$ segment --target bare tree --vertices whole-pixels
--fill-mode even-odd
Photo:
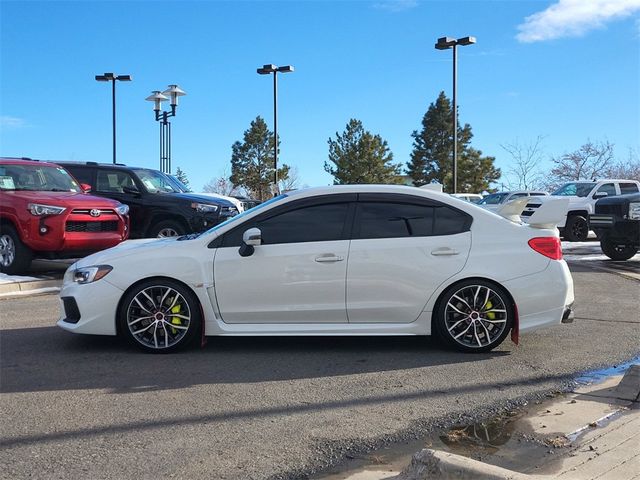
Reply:
[[[224,168],[221,172],[219,177],[212,179],[204,185],[203,192],[208,193],[214,193],[227,196],[239,194],[239,187],[235,186],[230,180],[230,176],[229,172],[227,168]]]
[[[593,143],[595,142],[588,141],[577,150],[552,159],[554,166],[550,173],[550,182],[557,185],[568,181],[587,180],[600,177],[605,176],[612,165],[614,157],[613,150],[613,144],[607,141]]]
[[[609,168],[605,175],[610,178],[636,180],[640,181],[640,157],[637,150],[629,149],[627,161],[619,161],[611,166]]]
[[[539,134],[535,139],[528,143],[521,144],[517,138],[514,142],[500,145],[502,149],[508,153],[512,159],[511,166],[507,171],[507,182],[510,189],[527,190],[539,189],[544,187],[544,177],[540,169],[540,165],[544,158],[544,153],[542,144],[544,137]]]
[[[300,188],[301,178],[298,168],[295,165],[289,168],[287,177],[283,179],[279,179],[279,187],[281,192],[285,192],[289,190],[294,190]]]

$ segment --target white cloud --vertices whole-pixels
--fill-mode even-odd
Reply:
[[[409,10],[418,6],[418,0],[382,0],[374,3],[374,8],[385,10],[392,12],[399,12]]]
[[[21,118],[14,117],[2,115],[0,118],[0,127],[5,128],[19,128],[25,126],[26,124],[25,120]]]
[[[566,37],[580,36],[591,30],[603,27],[607,22],[628,16],[640,10],[640,0],[559,0],[558,2],[550,6],[545,10],[526,17],[524,23],[518,26],[519,32],[516,36],[517,40],[524,43],[528,43]]]

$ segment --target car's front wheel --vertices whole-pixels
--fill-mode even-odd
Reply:
[[[564,230],[564,238],[568,241],[575,242],[579,242],[586,241],[588,237],[589,229],[589,225],[587,220],[585,217],[578,215],[572,215],[568,217]]]
[[[187,347],[197,338],[201,330],[202,316],[198,301],[194,293],[183,285],[170,279],[151,279],[137,285],[128,291],[121,302],[118,314],[119,330],[130,343],[146,351],[156,353],[166,353]]]
[[[33,254],[29,248],[23,244],[16,230],[10,225],[4,224],[0,226],[0,272],[10,274],[26,273],[30,266],[33,256]]]
[[[628,244],[622,244],[611,240],[606,236],[602,236],[600,244],[601,244],[601,249],[604,254],[613,260],[621,261],[631,259],[638,251],[638,247]]]
[[[488,281],[477,279],[462,282],[449,287],[441,297],[436,310],[433,324],[437,336],[450,346],[458,350],[466,352],[485,352],[493,349],[502,343],[512,327],[514,316],[514,309],[509,297],[504,289],[498,285]]]
[[[162,221],[154,225],[150,230],[150,237],[161,238],[173,237],[180,236],[186,234],[185,229],[179,222],[171,220]]]

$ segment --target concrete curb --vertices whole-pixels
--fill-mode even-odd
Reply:
[[[50,293],[58,291],[62,284],[62,279],[52,279],[50,280],[39,280],[9,283],[5,284],[0,284],[0,298],[10,298],[19,296],[22,297],[29,295],[30,292],[34,294]]]
[[[397,480],[449,479],[502,480],[524,480],[531,479],[531,476],[492,465],[455,454],[428,449],[424,449],[413,456],[411,463],[401,474],[393,478]]]

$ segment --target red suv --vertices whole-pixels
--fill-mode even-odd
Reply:
[[[25,159],[0,158],[0,272],[11,274],[27,271],[34,256],[50,258],[78,257],[114,246],[127,238],[129,233],[128,206],[110,199],[88,195],[83,187],[63,168],[55,164]]]

